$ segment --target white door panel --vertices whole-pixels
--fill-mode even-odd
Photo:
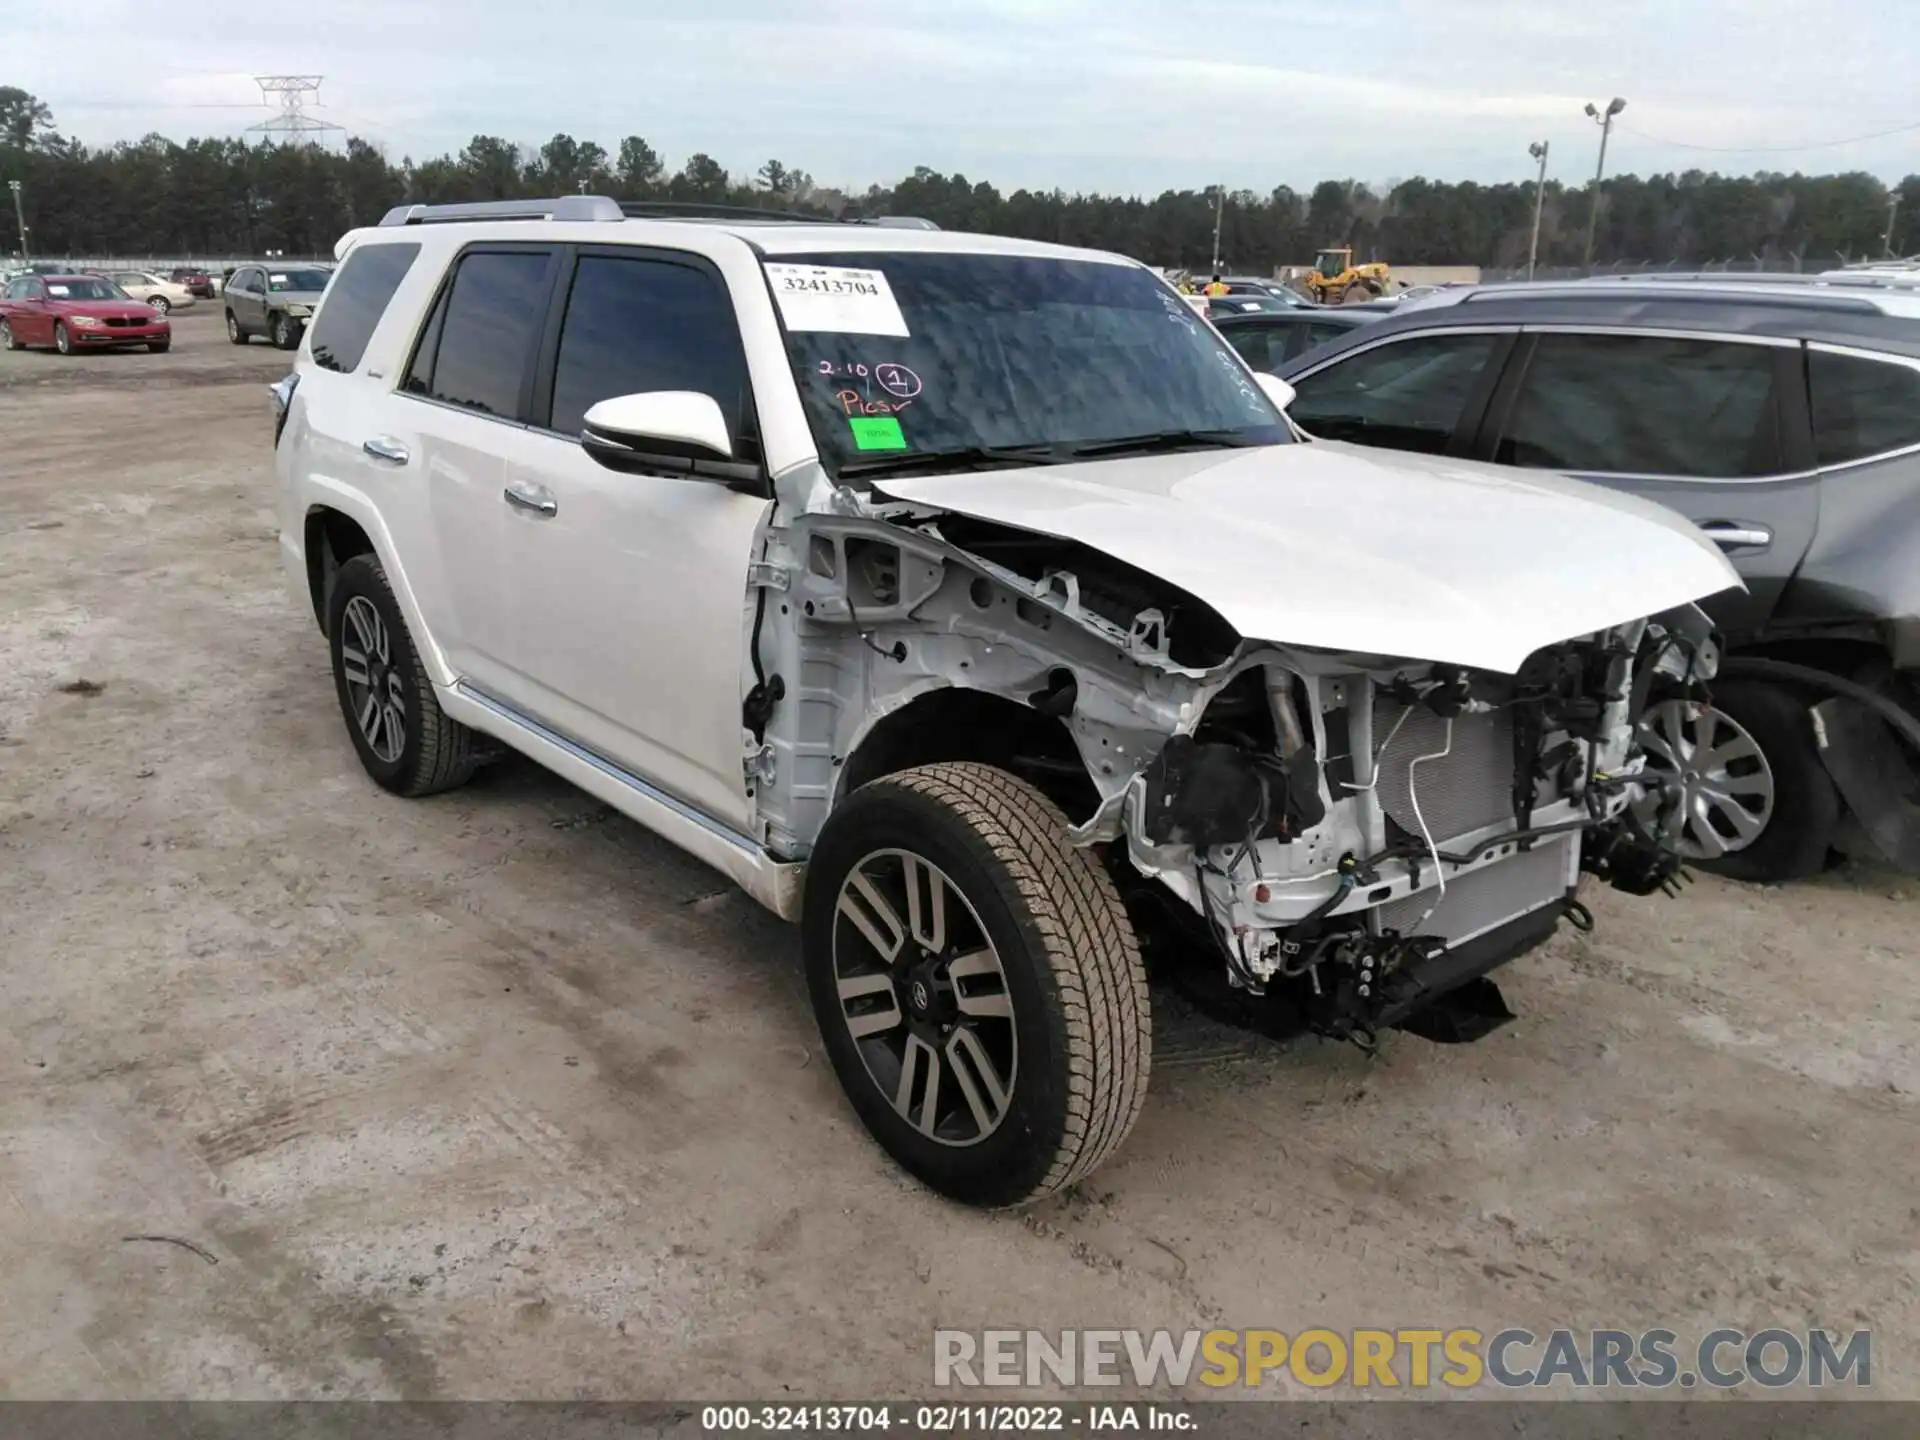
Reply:
[[[506,515],[504,573],[512,576],[512,614],[506,652],[512,674],[502,695],[551,727],[705,812],[744,830],[750,819],[742,768],[741,706],[749,600],[746,582],[754,536],[770,502],[711,482],[617,473],[599,466],[572,440],[538,431],[514,431],[503,440],[503,486],[551,503],[551,514],[495,498],[496,508]]]

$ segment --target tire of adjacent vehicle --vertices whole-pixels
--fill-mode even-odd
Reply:
[[[226,322],[228,337],[231,343],[235,345],[244,345],[248,343],[248,335],[232,311],[228,310],[226,314]]]
[[[1151,1064],[1151,1022],[1145,970],[1132,926],[1111,879],[1092,854],[1069,843],[1066,816],[1032,785],[986,764],[945,762],[882,777],[855,792],[830,815],[809,862],[802,927],[809,992],[829,1057],[850,1102],[873,1137],[908,1171],[945,1196],[976,1206],[1001,1207],[1031,1203],[1085,1178],[1122,1144],[1144,1106]],[[893,846],[938,865],[971,904],[1004,965],[1019,1055],[1007,1116],[987,1137],[968,1147],[949,1146],[924,1135],[900,1113],[868,1072],[845,1018],[836,985],[834,943],[837,901],[848,872],[870,854]]]
[[[163,316],[170,314],[171,304],[164,296],[154,296],[148,302],[149,306]]]
[[[1793,689],[1766,682],[1734,679],[1714,683],[1711,703],[1748,732],[1764,753],[1774,781],[1774,811],[1766,826],[1750,845],[1715,860],[1696,862],[1697,868],[1739,880],[1770,883],[1807,877],[1822,872],[1843,811],[1839,795],[1819,756],[1807,697]]]
[[[72,355],[74,346],[67,327],[64,322],[57,321],[54,326],[53,337],[56,350],[63,355]]]
[[[469,779],[479,764],[480,736],[442,712],[382,566],[375,555],[363,554],[346,561],[334,575],[327,606],[330,656],[343,720],[363,766],[374,781],[394,794],[418,798],[458,787]],[[404,742],[396,759],[388,762],[375,753],[361,729],[350,696],[342,649],[347,629],[346,608],[357,596],[368,600],[377,611],[388,632],[392,667],[399,677],[405,699],[406,717]]]
[[[269,340],[278,349],[287,350],[297,348],[297,334],[289,318],[284,314],[275,313],[269,320]]]
[[[18,351],[26,348],[14,333],[9,323],[0,319],[0,348],[11,351]]]

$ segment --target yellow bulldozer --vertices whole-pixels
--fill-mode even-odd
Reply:
[[[1302,280],[1311,297],[1323,304],[1340,304],[1357,303],[1385,294],[1391,282],[1390,266],[1385,262],[1371,262],[1355,266],[1351,247],[1327,247],[1320,251],[1313,269]]]

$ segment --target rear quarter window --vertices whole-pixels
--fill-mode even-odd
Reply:
[[[356,369],[384,311],[420,251],[417,243],[364,243],[353,249],[330,287],[311,331],[311,351],[316,365],[345,374]]]

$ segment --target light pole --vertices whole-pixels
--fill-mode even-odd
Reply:
[[[1585,254],[1585,268],[1591,273],[1601,194],[1601,182],[1604,169],[1606,146],[1613,118],[1624,110],[1627,102],[1616,96],[1601,113],[1591,102],[1585,106],[1585,114],[1601,126],[1602,131],[1591,206]]]
[[[1884,257],[1891,259],[1894,254],[1893,244],[1897,215],[1901,200],[1900,193],[1896,191],[1889,198],[1887,229],[1883,238]]]
[[[1221,269],[1220,245],[1225,192],[1223,186],[1216,186],[1216,215],[1213,235],[1211,275],[1217,276]]]
[[[22,183],[18,180],[8,180],[8,187],[12,194],[18,227],[22,264],[27,263],[30,259],[27,236],[28,230],[24,220],[22,196]]]
[[[1532,228],[1527,276],[1529,282],[1534,278],[1542,216],[1544,188],[1544,179],[1549,150],[1549,142],[1542,141],[1529,144],[1529,154],[1538,160],[1538,174],[1536,184],[1536,202]]]

